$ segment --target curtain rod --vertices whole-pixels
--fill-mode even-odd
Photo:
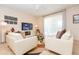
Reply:
[[[42,16],[44,17],[55,14],[57,13],[66,11],[66,9],[63,9],[63,10],[52,13]]]

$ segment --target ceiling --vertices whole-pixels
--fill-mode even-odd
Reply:
[[[4,4],[0,5],[0,6],[10,8],[14,10],[15,10],[28,14],[35,16],[42,16],[52,13],[65,9],[71,7],[75,5],[72,4]]]

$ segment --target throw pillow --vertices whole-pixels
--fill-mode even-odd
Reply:
[[[62,32],[58,31],[56,37],[56,38],[60,39],[61,37],[61,33]]]
[[[66,32],[65,28],[64,30],[60,31],[57,32],[56,38],[61,39],[62,35]]]

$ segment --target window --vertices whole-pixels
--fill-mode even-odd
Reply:
[[[61,13],[58,13],[44,17],[44,34],[46,35],[50,35],[50,36],[54,34],[55,33],[56,34],[58,30],[63,29],[63,21],[64,17],[63,19],[64,12],[59,12]]]

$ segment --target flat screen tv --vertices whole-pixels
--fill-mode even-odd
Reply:
[[[22,30],[32,30],[33,28],[33,24],[31,23],[22,23]]]

